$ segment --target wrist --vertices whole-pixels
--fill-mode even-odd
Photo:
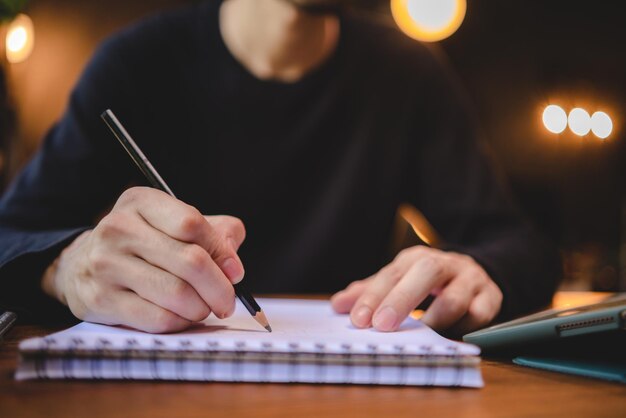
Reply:
[[[81,242],[88,236],[91,231],[89,230],[79,235],[71,244],[64,248],[60,254],[45,270],[41,280],[41,290],[47,295],[59,301],[65,305],[67,305],[67,301],[65,293],[63,289],[62,280],[62,270],[67,269],[68,262],[67,258],[72,258],[71,255]]]
[[[41,288],[45,294],[63,303],[63,304],[67,304],[64,296],[62,291],[59,290],[57,276],[58,268],[62,254],[62,253],[48,266],[44,273],[42,277],[41,284]]]

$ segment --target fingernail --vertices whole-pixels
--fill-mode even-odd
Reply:
[[[395,329],[396,324],[398,317],[397,313],[393,308],[388,306],[384,308],[375,315],[373,320],[373,324],[376,329],[383,331],[390,331]]]
[[[217,318],[224,319],[229,318],[233,314],[235,309],[235,305],[233,303],[233,306],[226,311],[225,311],[215,315],[219,317]]]
[[[371,319],[372,311],[368,306],[362,306],[357,310],[353,316],[354,325],[358,327],[367,327],[369,324]]]
[[[242,280],[243,276],[243,271],[238,262],[233,258],[228,258],[222,263],[221,268],[224,273],[228,278],[231,282],[236,283]]]

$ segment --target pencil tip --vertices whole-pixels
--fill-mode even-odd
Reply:
[[[267,319],[265,315],[262,311],[259,311],[255,316],[256,321],[267,330],[267,331],[272,332],[272,330]]]

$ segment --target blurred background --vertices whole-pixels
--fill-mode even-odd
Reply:
[[[484,133],[509,181],[516,200],[533,222],[561,247],[565,276],[561,288],[569,290],[626,290],[626,149],[624,129],[626,102],[626,55],[623,51],[626,32],[620,1],[609,0],[355,0],[355,8],[402,30],[409,36],[435,43],[444,50],[467,90]],[[37,148],[46,132],[62,113],[70,91],[97,44],[110,33],[150,13],[184,4],[191,0],[30,0],[0,0],[0,141],[0,192]]]

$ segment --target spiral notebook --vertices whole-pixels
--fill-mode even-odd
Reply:
[[[479,364],[479,347],[449,340],[439,335],[418,320],[407,318],[396,333],[383,333],[370,329],[354,329],[348,316],[334,313],[328,301],[281,299],[258,299],[275,331],[270,333],[259,327],[242,305],[238,305],[235,314],[226,320],[220,320],[212,316],[183,333],[159,335],[149,334],[130,329],[93,324],[84,322],[66,330],[45,337],[28,339],[20,343],[20,360],[15,379],[105,379],[251,382],[280,382],[483,387]]]

